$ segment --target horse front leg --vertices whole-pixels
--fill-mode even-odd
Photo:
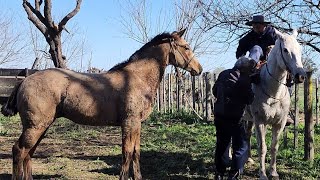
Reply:
[[[282,125],[273,125],[272,128],[272,135],[271,152],[270,170],[270,174],[273,180],[274,179],[279,179],[279,176],[276,169],[276,161],[279,144],[279,141],[281,133],[282,133],[285,126],[285,123],[280,124]]]
[[[257,140],[258,146],[258,151],[260,167],[259,172],[260,178],[258,179],[262,180],[266,180],[268,179],[266,173],[265,160],[267,148],[265,139],[266,133],[266,125],[262,123],[255,123],[256,133]]]
[[[138,119],[132,120],[126,119],[123,124],[122,127],[122,156],[123,154],[122,166],[120,176],[120,180],[128,180],[129,176],[129,172],[130,164],[133,158],[133,153],[134,155],[134,161],[135,159],[134,166],[134,175],[135,179],[139,180],[142,179],[140,171],[140,166],[138,162],[140,158],[140,147],[136,147],[137,136],[138,138],[139,144],[140,146],[140,137],[141,123]]]

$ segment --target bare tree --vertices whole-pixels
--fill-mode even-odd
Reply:
[[[246,21],[250,20],[251,16],[257,14],[262,14],[271,21],[273,26],[282,31],[288,32],[297,29],[300,34],[299,39],[300,42],[307,46],[304,51],[320,52],[320,35],[319,31],[320,27],[320,9],[319,2],[315,2],[310,0],[279,0],[273,1],[265,0],[253,1],[231,0],[227,1],[217,0],[188,0],[191,2],[198,1],[202,9],[202,18],[207,22],[205,26],[200,27],[207,31],[225,32],[223,36],[217,37],[214,38],[216,42],[236,45],[240,37],[248,31],[248,26],[244,25]]]
[[[149,41],[153,36],[159,33],[166,31],[172,31],[172,29],[178,30],[183,28],[187,28],[186,38],[193,48],[193,50],[196,54],[198,56],[206,54],[211,54],[212,52],[211,46],[212,40],[211,36],[199,27],[205,25],[202,23],[208,23],[199,17],[201,17],[201,7],[198,1],[189,2],[189,0],[172,0],[171,5],[167,3],[166,9],[159,9],[158,12],[154,10],[151,10],[152,6],[152,1],[140,0],[127,0],[125,1],[119,1],[122,6],[121,10],[122,9],[125,13],[121,15],[119,21],[124,28],[124,33],[130,38],[140,43],[145,43]],[[215,48],[216,51],[219,48]]]
[[[70,19],[76,15],[79,11],[82,0],[76,0],[76,7],[69,13],[58,23],[56,24],[53,19],[51,13],[52,5],[51,0],[44,0],[43,14],[40,12],[43,0],[35,0],[34,7],[26,0],[23,0],[23,6],[28,16],[28,18],[45,37],[46,41],[49,45],[49,53],[53,62],[55,67],[63,68],[67,68],[66,63],[66,59],[62,52],[62,48],[61,37],[62,31],[65,30],[65,26]]]
[[[12,18],[2,14],[0,16],[0,64],[5,64],[19,60],[21,60],[21,54],[23,54],[23,50],[25,49],[26,45],[27,44],[23,43],[22,36],[19,32],[14,31],[13,22],[12,24],[13,20]]]

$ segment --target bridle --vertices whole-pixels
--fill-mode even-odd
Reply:
[[[286,61],[285,60],[282,50],[282,45],[280,41],[280,50],[281,58],[285,65],[287,73],[288,72],[290,72],[290,68],[289,70],[288,65]],[[269,75],[270,76],[280,84],[287,86],[285,83],[283,83],[272,75],[269,70],[268,67],[268,63],[266,63],[266,69]],[[282,77],[281,80],[284,78],[286,77]]]
[[[177,51],[184,60],[186,62],[184,66],[185,67],[181,67],[184,69],[187,68],[192,60],[194,59],[195,55],[194,55],[189,59],[183,55],[183,54],[177,47],[177,46],[181,47],[185,49],[187,49],[189,48],[185,45],[181,45],[176,43],[175,40],[171,39],[170,40],[170,51],[175,57],[175,51]],[[177,60],[178,59],[174,58],[176,62],[176,66],[178,64]]]
[[[286,71],[290,72],[290,68],[289,70],[288,65],[286,61],[285,60],[282,50],[282,45],[280,40],[280,48],[281,58],[285,65],[286,69]],[[281,85],[283,85],[287,86],[287,85],[276,78],[271,74],[268,68],[268,63],[266,63],[266,68],[267,72],[271,78],[272,77],[275,80]],[[270,95],[261,87],[261,89],[263,93],[271,98],[278,100],[280,100],[286,96],[287,92],[287,90],[285,94],[282,98],[279,99]],[[281,78],[281,81],[284,77],[285,78],[285,76]]]

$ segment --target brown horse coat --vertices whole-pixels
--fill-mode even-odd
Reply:
[[[49,69],[41,71],[29,76],[20,84],[15,89],[11,95],[6,105],[1,108],[4,115],[12,115],[19,112],[23,126],[22,134],[19,139],[12,148],[13,158],[13,172],[12,179],[32,179],[31,167],[31,158],[37,146],[54,120],[59,117],[65,117],[75,122],[80,124],[100,126],[107,125],[114,125],[121,126],[122,130],[122,147],[123,161],[120,175],[120,179],[128,179],[129,175],[129,167],[132,160],[133,162],[134,179],[142,179],[139,162],[140,158],[140,142],[141,122],[147,118],[152,110],[153,101],[167,65],[171,64],[189,71],[193,75],[198,75],[202,73],[202,68],[187,43],[182,37],[184,30],[179,32],[167,33],[161,34],[157,36],[132,55],[129,60],[114,67],[105,73],[95,74],[78,73],[73,71],[62,69]]]

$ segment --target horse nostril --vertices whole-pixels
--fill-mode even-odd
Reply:
[[[295,76],[295,80],[297,83],[301,83],[304,82],[305,78],[305,76],[304,75],[296,74]]]

